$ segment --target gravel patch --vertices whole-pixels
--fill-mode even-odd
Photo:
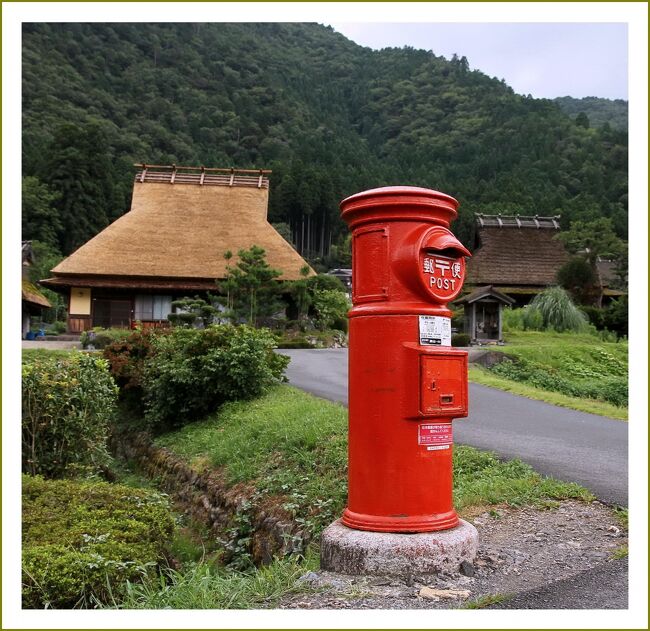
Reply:
[[[277,607],[291,609],[445,609],[489,605],[488,598],[505,603],[516,596],[596,571],[600,572],[608,564],[613,564],[613,554],[628,543],[627,533],[621,526],[610,508],[599,502],[563,501],[548,509],[500,507],[473,517],[463,516],[478,529],[480,540],[478,554],[473,564],[465,563],[457,572],[423,576],[409,576],[403,580],[390,577],[347,576],[324,571],[310,572],[298,579],[303,591],[283,597]],[[627,608],[626,597],[610,599],[608,608]],[[582,608],[594,607],[586,602]],[[619,586],[624,593],[627,585]],[[610,588],[605,583],[603,590]]]

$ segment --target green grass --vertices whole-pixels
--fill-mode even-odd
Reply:
[[[629,556],[629,552],[628,545],[626,544],[617,548],[611,553],[610,558],[614,560],[625,558]]]
[[[469,380],[474,383],[491,387],[532,399],[567,408],[598,415],[620,420],[628,420],[628,412],[627,408],[612,405],[612,404],[592,399],[573,397],[559,393],[549,391],[501,377],[480,366],[470,364],[469,372]]]
[[[627,419],[627,401],[628,345],[626,341],[607,342],[592,334],[527,331],[511,331],[506,333],[506,346],[494,347],[490,349],[505,354],[516,361],[500,363],[488,370],[475,366],[470,369],[470,379],[477,383],[510,391],[514,393],[570,408],[619,419]]]
[[[467,602],[460,608],[464,609],[482,609],[492,605],[507,601],[511,596],[507,594],[493,594],[482,596]]]
[[[30,361],[40,358],[64,358],[69,357],[70,353],[81,352],[77,349],[43,349],[35,348],[33,349],[22,349],[22,360],[25,361],[29,360]]]
[[[272,493],[284,496],[284,505],[314,540],[324,527],[340,516],[346,502],[347,486],[347,410],[342,406],[322,400],[288,386],[277,386],[255,401],[229,403],[212,417],[157,438],[156,442],[187,460],[197,469],[220,468],[230,483],[245,482],[253,483],[259,494]],[[272,607],[283,594],[311,589],[295,581],[299,576],[317,567],[318,556],[315,542],[307,550],[306,559],[294,558],[277,560],[268,567],[244,572],[218,567],[218,550],[202,552],[202,537],[195,528],[182,529],[172,544],[172,550],[183,566],[180,571],[170,570],[158,579],[128,586],[125,598],[113,606],[123,608],[252,608]],[[529,466],[517,460],[502,462],[495,455],[464,446],[454,448],[454,502],[458,511],[465,516],[491,505],[534,505],[548,508],[567,497],[589,501],[594,498],[585,488],[540,476]],[[499,601],[477,601],[476,608]]]
[[[131,609],[253,609],[273,607],[281,597],[291,593],[310,591],[309,586],[298,583],[297,579],[305,573],[318,567],[318,559],[313,553],[304,559],[296,558],[277,559],[271,564],[254,571],[244,573],[229,571],[211,564],[202,563],[194,564],[184,571],[169,570],[156,581],[149,581],[127,585],[125,598],[113,604],[113,608]]]
[[[628,508],[617,506],[614,509],[614,513],[621,528],[628,530],[629,526],[629,521]]]
[[[347,490],[347,411],[342,406],[322,400],[288,386],[278,386],[256,401],[230,403],[212,417],[156,439],[156,444],[168,448],[197,467],[221,467],[230,483],[254,481],[259,490],[286,496],[286,505],[314,536],[341,513],[345,505]],[[464,446],[456,446],[454,452],[454,498],[457,509],[461,511],[476,506],[500,504],[541,504],[553,499],[574,498],[589,500],[593,497],[584,488],[540,476],[527,465],[517,460],[502,462],[492,454]]]

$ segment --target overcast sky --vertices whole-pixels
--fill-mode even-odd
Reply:
[[[455,53],[466,56],[471,68],[505,81],[515,92],[540,98],[597,96],[613,99],[628,99],[627,23],[355,23],[335,22],[330,24],[337,31],[359,44],[373,48],[410,46],[432,51],[449,59]]]

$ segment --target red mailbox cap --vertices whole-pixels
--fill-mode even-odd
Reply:
[[[360,220],[373,220],[373,209],[377,210],[378,218],[386,218],[385,214],[395,212],[394,219],[407,218],[414,214],[413,218],[422,218],[423,213],[427,215],[429,220],[433,220],[447,225],[457,216],[458,201],[449,195],[435,190],[418,187],[406,186],[391,186],[367,190],[348,197],[340,203],[341,216],[350,225]]]

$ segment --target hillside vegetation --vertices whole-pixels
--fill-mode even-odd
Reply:
[[[594,118],[588,127],[570,118],[556,102],[515,94],[507,84],[473,69],[464,57],[448,59],[426,51],[407,48],[376,51],[358,46],[330,28],[314,24],[25,24],[23,28],[23,166],[26,179],[23,237],[46,241],[66,255],[129,208],[134,162],[272,168],[269,220],[288,224],[296,246],[311,259],[334,262],[347,231],[338,217],[338,202],[347,195],[375,186],[405,184],[437,188],[458,197],[462,205],[455,231],[471,246],[474,211],[548,215],[561,213],[564,228],[573,220],[610,217],[619,236],[625,237],[627,229],[627,134],[611,125],[599,128]]]
[[[595,97],[586,97],[578,99],[567,96],[565,97],[559,97],[554,100],[564,112],[568,114],[572,119],[576,119],[581,112],[586,116],[589,126],[600,127],[606,124],[615,129],[626,131],[628,128],[628,105],[627,101],[620,99],[613,100]]]

